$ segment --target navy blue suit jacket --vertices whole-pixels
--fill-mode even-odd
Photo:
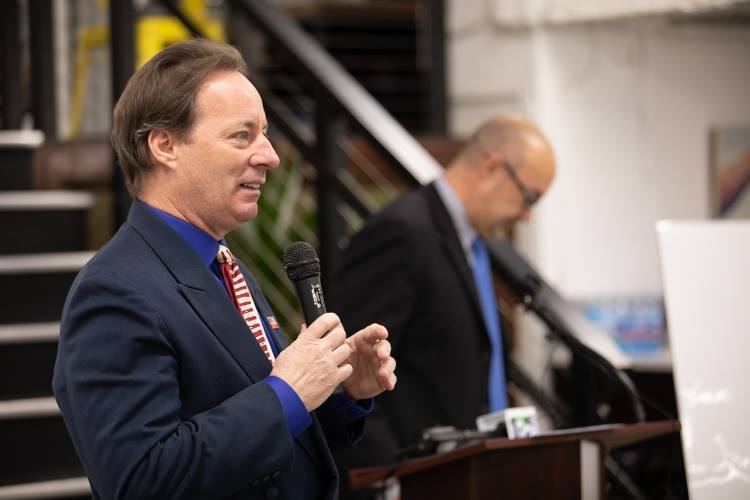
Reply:
[[[328,402],[315,412],[312,425],[296,439],[291,438],[279,400],[270,385],[261,382],[272,368],[222,287],[183,238],[136,200],[128,219],[113,238],[80,272],[70,291],[63,313],[53,384],[54,393],[76,449],[89,478],[96,498],[171,499],[336,498],[337,473],[328,448],[348,446],[362,430],[363,420],[346,426]],[[263,320],[273,314],[251,274],[242,267]],[[285,347],[283,333],[264,322],[279,347]]]

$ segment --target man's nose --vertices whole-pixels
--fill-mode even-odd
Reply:
[[[252,163],[257,166],[263,166],[269,169],[277,168],[280,163],[279,157],[270,141],[267,137],[263,137],[263,143],[257,152],[251,158]]]

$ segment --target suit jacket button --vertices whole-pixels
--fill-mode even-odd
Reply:
[[[265,491],[265,498],[269,500],[273,500],[279,498],[279,489],[275,486],[274,486]]]

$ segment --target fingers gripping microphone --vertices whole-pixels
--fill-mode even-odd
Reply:
[[[288,246],[283,253],[284,268],[289,278],[294,284],[306,324],[309,326],[312,322],[326,312],[320,277],[320,264],[314,248],[306,242],[295,242]],[[344,390],[340,384],[334,389],[334,394],[343,394]]]
[[[288,246],[283,253],[284,268],[290,280],[294,284],[306,324],[310,325],[313,321],[326,312],[320,277],[320,264],[314,248],[306,242],[295,242]]]

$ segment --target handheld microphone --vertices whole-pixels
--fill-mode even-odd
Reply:
[[[309,325],[326,311],[320,277],[320,264],[314,248],[308,243],[300,241],[290,244],[283,253],[284,268],[290,280],[294,283],[296,292],[306,324]]]
[[[284,268],[290,280],[294,283],[296,292],[305,321],[308,326],[316,319],[326,312],[320,277],[320,264],[314,248],[308,243],[300,241],[290,244],[283,253]],[[343,394],[344,390],[340,384],[334,389],[334,394]]]

